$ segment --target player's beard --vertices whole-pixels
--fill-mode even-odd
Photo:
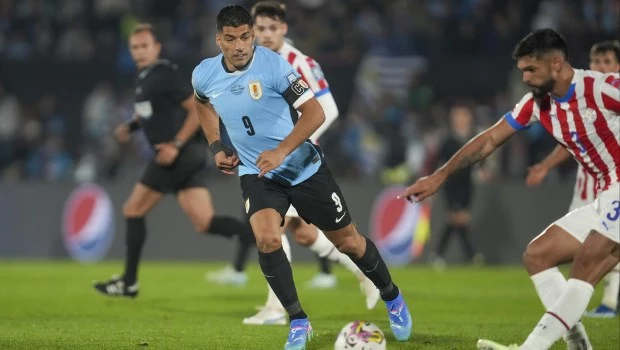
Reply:
[[[551,92],[555,84],[556,80],[552,78],[548,78],[550,79],[538,86],[534,86],[530,85],[532,89],[532,94],[533,94],[535,98],[541,98]]]

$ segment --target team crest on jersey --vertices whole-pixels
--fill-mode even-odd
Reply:
[[[259,81],[253,81],[249,82],[249,91],[250,95],[253,99],[258,100],[262,97],[262,89],[261,85]]]
[[[582,115],[582,118],[585,123],[594,123],[597,117],[597,114],[595,110],[591,108],[588,108],[580,110],[580,114]]]

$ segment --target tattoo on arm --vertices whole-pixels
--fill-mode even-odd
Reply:
[[[459,162],[456,170],[460,170],[468,167],[478,162],[484,158],[484,156],[480,153],[482,152],[476,152],[478,153],[463,156]]]

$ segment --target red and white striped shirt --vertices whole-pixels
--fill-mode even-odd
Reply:
[[[286,59],[301,76],[308,85],[317,98],[322,95],[329,92],[329,86],[319,65],[314,59],[306,55],[285,41],[278,53]]]
[[[587,172],[597,180],[596,189],[597,194],[620,180],[620,76],[616,74],[604,74],[593,71],[575,69],[570,89],[564,97],[560,98],[553,97],[548,94],[540,99],[535,99],[531,93],[526,94],[510,113],[506,114],[505,119],[516,129],[522,129],[537,121],[541,123],[547,131],[555,137],[558,142],[566,148]]]

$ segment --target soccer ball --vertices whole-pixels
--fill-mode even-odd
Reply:
[[[386,350],[386,340],[382,331],[374,324],[364,321],[354,321],[343,327],[336,340],[334,348],[336,350],[343,350],[347,349],[354,350]]]

